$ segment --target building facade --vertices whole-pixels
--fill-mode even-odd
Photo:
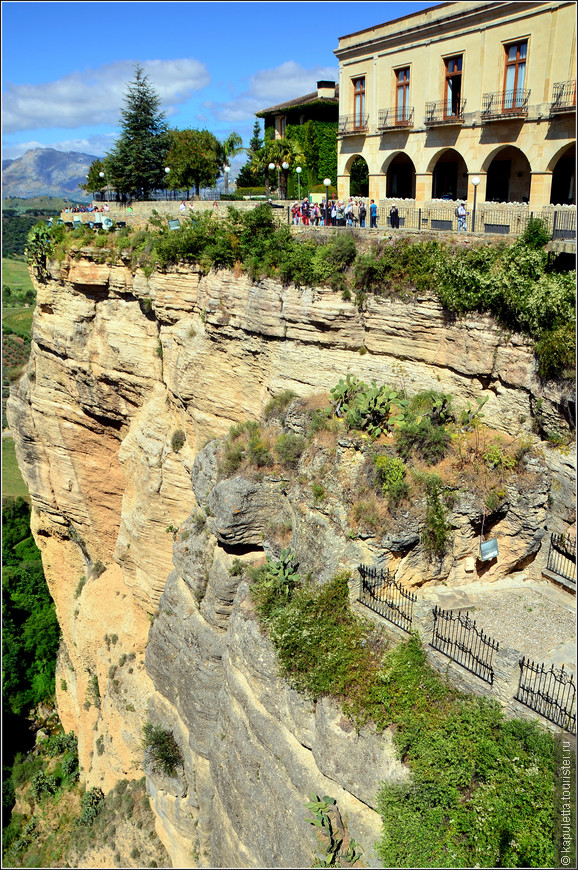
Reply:
[[[370,197],[377,201],[408,200],[420,206],[439,199],[472,201],[476,178],[478,202],[525,202],[534,210],[552,204],[575,204],[576,80],[576,26],[575,3],[561,2],[451,2],[340,38],[335,53],[339,61],[338,187],[340,198],[349,196],[352,165],[361,158],[368,164]]]
[[[334,81],[318,81],[317,90],[301,97],[264,109],[256,113],[257,117],[264,119],[264,134],[266,143],[272,139],[291,138],[298,140],[306,157],[302,172],[303,189],[316,185],[326,177],[330,178],[335,187],[337,183],[337,135],[339,108],[339,89]],[[297,189],[296,180],[292,172],[291,196],[295,196]]]

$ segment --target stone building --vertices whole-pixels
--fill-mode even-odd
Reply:
[[[331,178],[333,185],[337,183],[337,134],[339,107],[339,89],[334,81],[318,81],[316,90],[308,94],[259,111],[255,116],[264,119],[265,140],[284,138],[294,138],[299,141],[306,155],[306,159],[302,174],[303,190],[308,185],[315,185],[327,177]],[[296,180],[292,172],[292,196],[296,195]]]
[[[342,37],[335,52],[339,63],[338,189],[341,198],[349,196],[352,165],[361,158],[368,164],[369,195],[377,201],[410,200],[418,207],[437,199],[473,200],[472,178],[478,177],[477,202],[525,202],[534,210],[553,204],[575,204],[576,19],[574,2],[450,2]]]

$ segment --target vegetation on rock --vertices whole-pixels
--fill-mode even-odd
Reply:
[[[552,866],[556,855],[555,757],[556,739],[533,723],[505,718],[497,703],[456,691],[429,666],[417,635],[390,648],[374,625],[363,621],[349,608],[347,575],[341,575],[322,585],[297,577],[283,595],[278,595],[276,579],[282,569],[271,561],[253,574],[252,595],[261,622],[276,651],[282,673],[296,689],[315,699],[325,694],[339,701],[358,727],[370,721],[380,729],[392,727],[399,756],[412,770],[411,782],[401,785],[383,785],[378,800],[383,823],[383,837],[377,849],[385,867]]]

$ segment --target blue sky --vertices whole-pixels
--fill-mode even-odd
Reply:
[[[111,148],[119,131],[119,118],[127,83],[134,78],[135,63],[140,62],[159,96],[170,126],[206,128],[222,139],[235,129],[247,145],[253,128],[255,111],[313,91],[318,79],[337,79],[338,67],[334,51],[341,36],[436,5],[429,2],[212,2],[2,2],[2,119],[3,159],[16,158],[32,148],[47,147],[102,156]]]

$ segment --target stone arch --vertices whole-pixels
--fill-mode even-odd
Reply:
[[[486,194],[486,202],[529,202],[531,178],[531,167],[527,157],[517,146],[505,145],[495,149],[485,158],[482,168],[487,173]]]
[[[386,175],[386,198],[411,199],[415,199],[416,181],[416,171],[414,163],[410,156],[402,151],[398,151],[389,155],[382,165],[382,173]]]
[[[344,173],[349,176],[349,196],[360,196],[367,197],[369,194],[369,167],[366,159],[360,154],[352,154],[346,162],[344,169]]]
[[[454,148],[444,148],[437,152],[430,161],[427,168],[427,172],[432,174],[432,198],[449,198],[454,200],[467,198],[468,178],[468,169],[464,157]]]
[[[550,203],[558,205],[569,204],[576,204],[575,172],[576,162],[576,143],[571,143],[560,149],[552,159],[548,166],[548,170],[552,171],[552,175],[550,199]]]

